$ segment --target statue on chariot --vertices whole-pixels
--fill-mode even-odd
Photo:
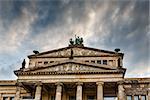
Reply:
[[[70,42],[69,46],[83,46],[83,38],[81,36],[81,39],[78,35],[77,38],[75,35],[75,40],[74,40],[71,38],[69,42]]]

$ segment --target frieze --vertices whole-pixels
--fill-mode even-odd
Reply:
[[[71,48],[69,49],[68,49],[60,51],[54,52],[48,54],[38,55],[40,56],[37,55],[36,57],[66,57],[71,56],[71,49],[73,52],[73,56],[97,56],[100,55],[98,56],[102,55],[104,56],[105,55],[110,55],[111,56],[115,54],[110,54],[96,51],[92,50],[89,50],[81,48]]]

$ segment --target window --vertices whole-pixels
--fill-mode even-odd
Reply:
[[[51,96],[51,100],[55,100],[55,96]]]
[[[32,96],[24,96],[21,98],[26,99],[34,99],[34,97]]]
[[[100,64],[101,64],[101,60],[97,60],[97,63]]]
[[[118,60],[118,67],[120,67],[120,57]]]
[[[10,97],[10,100],[14,100],[14,97]]]
[[[3,97],[3,100],[8,100],[8,97]]]
[[[127,96],[127,100],[132,100],[132,96]]]
[[[141,98],[141,100],[146,100],[146,96],[144,95],[142,95]]]
[[[48,61],[45,61],[44,64],[48,64]]]
[[[39,61],[38,64],[41,64],[43,62]]]
[[[55,61],[50,61],[50,63],[53,63]]]
[[[104,97],[104,100],[117,100],[117,97]]]
[[[106,65],[107,65],[107,60],[103,60],[103,64]]]
[[[140,96],[134,96],[134,100],[140,100],[139,97]]]
[[[87,96],[87,100],[96,100],[95,97],[96,96]]]
[[[95,60],[91,60],[92,63],[95,63]]]
[[[76,100],[76,97],[74,96],[69,96],[69,100]]]
[[[89,62],[87,59],[85,62]]]

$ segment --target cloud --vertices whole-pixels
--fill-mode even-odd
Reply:
[[[31,25],[37,17],[36,14],[31,13],[35,11],[32,11],[28,8],[24,7],[22,7],[20,11],[20,14],[18,14],[17,18],[13,19],[14,18],[6,19],[2,17],[0,18],[1,22],[2,30],[0,30],[1,34],[4,34],[2,35],[1,36],[0,40],[1,42],[1,46],[0,53],[11,52],[12,52],[18,49],[22,44],[22,42],[30,32],[30,27]],[[4,23],[8,20],[9,20],[12,19],[11,23],[6,25],[10,27],[4,27]],[[32,10],[33,10],[33,6],[35,5],[31,4],[32,6]],[[5,8],[1,9],[1,10],[5,9],[4,10],[7,8],[3,9]],[[9,9],[13,9],[12,7]],[[18,3],[17,1],[16,3]]]
[[[0,10],[0,46],[0,54],[3,54],[2,59],[4,55],[7,59],[11,56],[17,59],[21,59],[22,60],[25,55],[31,54],[34,49],[41,51],[51,50],[57,48],[61,47],[68,46],[68,40],[76,35],[82,36],[84,38],[84,42],[86,46],[94,47],[96,48],[112,50],[116,48],[120,48],[125,54],[124,62],[124,66],[128,69],[127,74],[129,76],[134,76],[135,71],[140,70],[139,74],[144,76],[149,74],[146,70],[150,66],[150,62],[149,49],[150,51],[149,42],[149,37],[150,37],[148,32],[149,28],[149,1],[139,1],[131,0],[123,1],[117,0],[113,1],[105,0],[84,0],[80,1],[70,0],[58,0],[56,1],[25,1],[21,2],[17,1],[6,1],[8,2],[1,1]],[[8,64],[8,66],[3,63],[1,64],[6,66],[5,70],[10,67],[7,67],[12,64],[16,63],[16,59]],[[1,72],[5,68],[0,68]],[[11,68],[13,71],[16,67]],[[15,51],[16,55],[12,53]]]

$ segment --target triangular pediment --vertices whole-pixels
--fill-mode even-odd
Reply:
[[[22,72],[18,71],[18,72],[16,70],[16,74],[19,73],[25,74],[28,73],[26,74],[31,74],[44,73],[55,74],[66,73],[64,74],[73,73],[102,73],[113,72],[117,72],[122,71],[117,69],[118,68],[112,68],[108,66],[93,64],[79,62],[73,61],[65,61],[67,62],[62,62],[57,64],[45,66],[33,68],[28,69],[24,69]]]
[[[45,52],[44,52],[37,54],[28,56],[29,58],[32,57],[67,57],[71,56],[72,53],[72,56],[76,57],[77,56],[84,56],[82,57],[87,56],[113,56],[117,53],[110,51],[102,50],[93,48],[85,47],[64,47],[66,48],[56,49],[58,50],[53,50]]]

